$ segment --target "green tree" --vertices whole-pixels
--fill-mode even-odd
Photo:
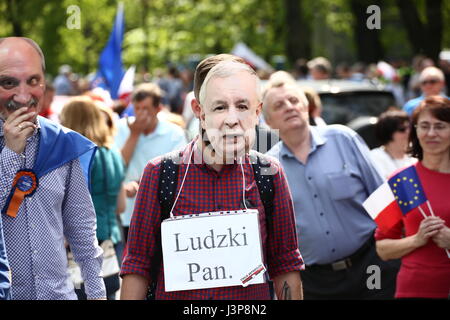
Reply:
[[[405,0],[397,0],[397,4],[400,9],[402,19],[407,30],[408,38],[413,48],[415,53],[422,53],[437,61],[442,47],[443,31],[443,0],[426,0],[425,3],[419,1]],[[420,11],[421,8],[426,7]]]
[[[375,28],[370,30],[367,26],[367,21],[369,17],[367,13],[367,8],[372,5],[376,5],[380,9],[382,2],[381,0],[350,0],[350,8],[353,15],[354,37],[357,50],[357,54],[358,60],[367,63],[375,63],[384,58],[384,51],[380,37],[381,30]],[[381,13],[380,15],[380,21],[381,19]]]

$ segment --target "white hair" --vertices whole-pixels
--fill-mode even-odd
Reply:
[[[262,97],[260,80],[257,75],[255,71],[248,65],[240,62],[229,60],[225,60],[227,61],[222,61],[213,67],[207,74],[203,82],[199,91],[199,101],[202,106],[205,102],[206,94],[206,88],[208,83],[212,78],[217,77],[222,78],[226,78],[244,71],[254,76],[256,82],[257,98],[260,102]]]
[[[439,79],[440,81],[444,81],[445,79],[444,73],[438,68],[432,66],[425,68],[421,73],[419,79],[421,81],[423,81],[431,77]]]

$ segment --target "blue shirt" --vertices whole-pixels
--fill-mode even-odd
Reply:
[[[278,157],[285,171],[293,198],[299,244],[299,248],[306,264],[327,264],[351,255],[371,237],[376,225],[361,205],[367,198],[383,181],[370,160],[369,151],[366,145],[357,133],[343,125],[331,125],[324,127],[310,127],[311,137],[311,147],[306,164],[300,162],[282,141],[273,147],[267,154]]]
[[[96,236],[96,216],[85,177],[79,159],[75,159],[51,171],[40,178],[38,187],[33,195],[24,199],[15,218],[1,214],[5,240],[12,276],[11,299],[24,300],[54,300],[77,299],[68,271],[68,265],[65,244],[65,239],[72,250],[75,260],[80,267],[85,286],[87,297],[91,299],[106,297],[104,281],[101,275],[102,249],[98,246]],[[3,208],[17,170],[24,168],[33,168],[39,145],[40,136],[39,129],[28,139],[23,158],[4,145],[3,122],[0,119],[0,188],[0,207]],[[41,150],[46,153],[52,150]]]
[[[405,111],[411,116],[414,111],[419,105],[426,97],[423,95],[421,95],[421,96],[414,99],[409,100],[403,107],[404,112]],[[450,98],[442,94],[440,95],[448,99]]]
[[[154,158],[182,147],[187,144],[187,141],[183,129],[176,125],[167,121],[159,120],[157,126],[153,132],[147,135],[141,134],[138,139],[135,149],[126,170],[124,183],[132,181],[139,181],[147,163]],[[115,140],[115,146],[120,150],[123,148],[130,134],[130,130],[126,119],[121,119],[118,124],[118,131]],[[122,225],[126,227],[130,225],[132,213],[133,213],[135,198],[126,198],[126,210],[121,214]],[[134,122],[134,117],[130,117],[130,122]]]
[[[3,232],[1,218],[0,220],[0,300],[5,300],[10,298],[10,271],[5,248]]]

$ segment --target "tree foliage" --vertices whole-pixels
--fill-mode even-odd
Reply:
[[[242,41],[269,62],[276,55],[284,55],[291,64],[299,57],[308,58],[318,55],[324,55],[336,62],[347,59],[372,61],[381,58],[408,58],[422,50],[416,42],[429,41],[431,29],[435,35],[441,33],[438,47],[433,44],[433,54],[443,47],[450,47],[450,1],[442,0],[442,25],[429,19],[436,17],[428,9],[433,0],[383,0],[371,1],[380,5],[382,16],[382,27],[376,36],[362,29],[364,20],[364,6],[372,2],[364,0],[278,0],[124,0],[126,28],[123,47],[123,60],[126,65],[135,64],[139,67],[151,70],[158,67],[164,67],[168,62],[185,63],[193,53],[201,56],[230,51],[237,42]],[[75,71],[84,74],[95,71],[99,54],[107,42],[117,8],[117,0],[2,0],[0,4],[0,36],[18,35],[31,37],[41,45],[45,53],[49,72],[54,75],[60,65],[66,63],[71,65]],[[68,14],[66,10],[71,5],[78,5],[81,13],[81,29],[71,29],[67,27]],[[405,20],[405,9],[400,4],[407,6],[415,13],[423,27],[417,35],[411,32]],[[380,49],[369,51],[377,42]],[[368,54],[375,54],[369,59]]]

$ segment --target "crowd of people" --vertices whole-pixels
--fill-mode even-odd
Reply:
[[[46,81],[45,57],[37,44],[29,38],[0,38],[0,208],[0,299],[30,300],[37,299],[116,299],[120,291],[120,299],[374,299],[413,298],[447,299],[450,293],[450,202],[447,194],[450,187],[450,130],[449,69],[443,61],[438,69],[430,58],[415,58],[415,74],[389,80],[402,89],[398,105],[380,114],[374,130],[381,146],[371,151],[357,133],[344,125],[326,124],[322,118],[320,97],[313,89],[299,87],[297,79],[325,80],[337,77],[351,81],[378,80],[385,75],[382,68],[339,65],[334,73],[331,63],[324,57],[298,61],[292,73],[278,71],[267,77],[263,88],[258,73],[243,59],[225,53],[201,60],[193,73],[183,69],[182,74],[172,65],[167,76],[138,76],[129,103],[113,101],[73,75],[70,66],[63,65],[53,82]],[[162,260],[161,237],[161,218],[255,208],[259,215],[260,245],[266,274],[263,282],[246,286],[202,287],[198,289],[167,291],[165,285],[169,270]],[[427,214],[420,206],[411,210],[389,231],[381,230],[363,207],[363,202],[389,178],[412,166],[418,173],[429,203]],[[380,271],[379,285],[374,288],[368,285],[368,266],[377,266]],[[61,107],[55,109],[54,97],[64,97]],[[270,172],[270,178],[261,175],[261,162]]]

